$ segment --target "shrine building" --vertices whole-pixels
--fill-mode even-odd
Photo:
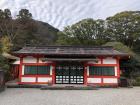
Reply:
[[[112,86],[118,86],[118,81],[120,77],[120,62],[118,62],[122,59],[128,59],[129,55],[126,53],[120,52],[116,50],[113,49],[113,47],[107,46],[40,46],[36,47],[24,47],[20,50],[14,52],[11,54],[19,58],[15,61],[14,61],[12,65],[14,70],[17,70],[18,80],[18,84],[70,84],[77,84],[90,85],[90,84],[102,86],[107,85]]]

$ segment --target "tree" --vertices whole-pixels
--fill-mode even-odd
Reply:
[[[0,20],[7,19],[11,19],[12,18],[11,13],[12,12],[8,9],[1,10],[0,8]]]
[[[108,42],[102,45],[105,46],[112,46],[115,50],[126,53],[130,54],[131,56],[135,56],[135,53],[131,50],[133,49],[131,49],[122,43],[120,42],[116,42],[112,41],[114,42]]]
[[[62,44],[72,44],[87,45],[100,45],[106,42],[106,37],[104,32],[105,32],[104,26],[104,22],[105,21],[101,20],[85,19],[71,26],[69,26],[65,27],[63,31],[59,33],[58,34],[59,37],[58,38],[57,43]]]
[[[3,14],[5,19],[12,19],[11,12],[9,9],[4,9],[4,10]]]
[[[10,52],[11,46],[12,48],[12,43],[10,42],[10,38],[7,36],[3,36],[5,37],[2,37],[0,41],[1,45],[1,51],[2,53],[6,53]]]
[[[119,41],[131,48],[133,47],[135,42],[138,40],[139,40],[140,34],[140,12],[138,11],[132,12],[134,11],[125,11],[127,12],[123,12],[119,13],[112,17],[110,17],[106,19],[107,25],[107,32],[109,36],[110,40],[111,40]]]
[[[123,73],[122,76],[129,77],[130,78],[134,77],[135,74],[138,70],[140,73],[140,70],[138,69],[140,66],[140,65],[137,65],[139,61],[137,53],[136,55],[135,52],[131,51],[133,50],[131,49],[122,43],[120,42],[108,42],[102,46],[112,46],[115,50],[126,53],[131,55],[132,56],[128,59],[123,58],[125,59],[120,59],[120,69],[121,69]]]
[[[9,60],[2,55],[5,53],[6,53],[10,52],[10,47],[13,45],[9,42],[9,38],[6,36],[5,36],[1,38],[0,41],[0,66],[5,72],[8,78],[9,78],[9,66],[10,68]]]
[[[6,10],[0,10],[0,33],[1,37],[6,36],[8,36],[10,42],[12,43],[16,36],[15,31],[16,33],[16,28],[15,21],[12,19],[11,12],[9,9],[4,9]]]
[[[18,12],[20,13],[16,16],[20,19],[31,19],[32,18],[32,14],[28,11],[30,10],[25,9],[22,9]]]

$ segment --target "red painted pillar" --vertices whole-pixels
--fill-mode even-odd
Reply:
[[[120,72],[120,64],[119,63],[120,57],[117,57],[117,76],[118,82],[117,87],[119,84]]]
[[[103,65],[103,59],[106,58],[102,56],[98,58],[100,59],[101,62],[101,65]],[[101,81],[100,86],[103,86],[104,85],[103,78],[104,77],[101,77]]]
[[[85,62],[84,67],[84,85],[87,85],[87,64]]]
[[[101,62],[102,65],[103,63],[103,57],[99,57],[99,58]]]
[[[37,59],[37,63],[39,63],[39,57],[35,58]]]
[[[120,66],[119,62],[120,58],[118,56],[117,58],[117,76],[119,79],[120,75]]]
[[[56,66],[54,62],[52,65],[53,69],[52,70],[52,84],[55,84],[55,68]]]
[[[23,61],[23,57],[21,55],[20,59],[20,63],[19,70],[19,83],[21,83],[22,70]]]

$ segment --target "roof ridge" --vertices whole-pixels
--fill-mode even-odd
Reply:
[[[113,48],[113,46],[100,46],[86,45],[52,45],[42,46],[38,45],[40,46],[26,46],[22,48],[29,48],[27,47],[32,48],[40,48],[38,47],[42,48],[45,47],[43,48],[48,47],[61,47],[59,48],[64,47],[66,47],[71,48],[69,47],[76,48]]]

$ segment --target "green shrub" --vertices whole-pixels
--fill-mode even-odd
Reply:
[[[140,77],[136,77],[134,83],[133,81],[133,86],[140,86]]]
[[[136,82],[132,85],[135,86],[140,86],[140,82]]]
[[[10,71],[10,67],[8,59],[2,56],[2,54],[0,54],[0,67],[5,73],[5,81],[6,81],[10,80],[11,76],[10,73],[9,69]]]
[[[136,80],[136,82],[140,82],[140,77],[137,77]]]

